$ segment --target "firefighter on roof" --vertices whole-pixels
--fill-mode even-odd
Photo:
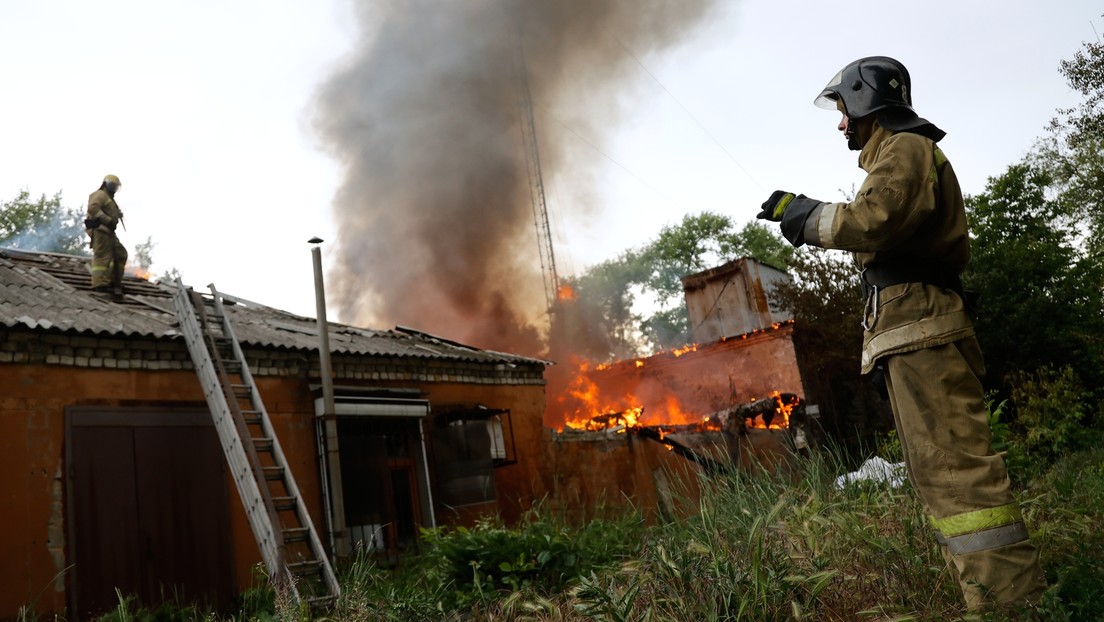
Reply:
[[[120,242],[115,232],[124,215],[113,198],[122,184],[116,175],[106,175],[100,187],[89,196],[87,207],[86,230],[90,237],[93,254],[91,266],[91,286],[94,291],[110,292],[117,298],[123,296],[122,281],[128,255],[127,250]]]
[[[970,610],[997,604],[1035,602],[1046,588],[1035,546],[1031,543],[1018,505],[1013,498],[1003,458],[992,450],[980,376],[985,370],[959,275],[970,260],[967,224],[960,186],[948,160],[937,144],[946,133],[913,111],[910,76],[904,66],[889,57],[867,57],[851,63],[836,75],[814,101],[819,106],[840,111],[843,116],[838,126],[868,176],[851,202],[826,203],[784,191],[773,192],[757,217],[779,222],[784,236],[797,247],[803,244],[851,251],[862,275],[866,298],[862,321],[864,331],[861,373],[882,372],[910,476],[952,572],[956,575]]]

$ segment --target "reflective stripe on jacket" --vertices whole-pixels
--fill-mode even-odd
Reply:
[[[860,154],[858,163],[868,174],[852,202],[824,203],[812,210],[804,224],[804,242],[817,246],[851,251],[859,269],[891,261],[927,265],[960,275],[969,260],[969,243],[965,211],[957,178],[949,162],[932,140],[914,133],[896,133],[877,126]],[[899,283],[877,293],[876,310],[868,304],[861,371],[869,374],[879,357],[949,343],[974,334],[974,328],[960,296],[952,290],[921,283]]]

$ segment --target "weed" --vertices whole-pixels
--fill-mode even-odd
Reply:
[[[439,529],[425,532],[420,554],[404,557],[398,567],[381,567],[364,551],[338,569],[343,593],[326,619],[374,622],[477,620],[531,622],[706,620],[925,621],[1104,620],[1104,532],[1098,528],[1104,513],[1104,448],[1061,456],[1044,475],[1032,481],[1019,495],[1051,587],[1041,602],[1030,607],[964,615],[958,586],[946,568],[918,501],[908,490],[871,482],[837,489],[833,482],[844,467],[841,457],[829,452],[791,463],[786,474],[762,469],[674,484],[675,518],[645,527],[639,512],[574,525],[538,508],[512,527],[488,519],[468,529]],[[308,620],[308,612],[283,604],[261,571],[232,620]],[[139,608],[134,600],[119,593],[119,604],[104,620],[121,622],[215,618],[187,607],[150,612]],[[1001,423],[1001,406],[991,407],[991,422]]]

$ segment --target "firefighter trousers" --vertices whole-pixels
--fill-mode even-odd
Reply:
[[[931,521],[949,567],[959,583],[969,610],[996,604],[1036,602],[1046,587],[1035,546],[1031,543],[1012,492],[1003,457],[992,450],[983,389],[979,378],[984,372],[984,362],[975,336],[952,343],[889,356],[883,360],[888,392],[911,483]]]
[[[91,265],[91,284],[93,288],[101,287],[120,288],[128,256],[127,251],[114,233],[107,232],[94,229],[91,233],[91,242],[93,253]]]

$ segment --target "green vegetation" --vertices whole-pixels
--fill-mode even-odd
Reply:
[[[9,201],[0,201],[0,247],[8,247],[22,250],[55,252],[79,255],[90,255],[87,236],[84,229],[84,210],[79,208],[69,208],[62,205],[60,191],[48,199],[44,194],[34,200],[25,188]]]
[[[738,229],[733,217],[709,212],[685,216],[679,224],[664,227],[655,238],[639,248],[630,249],[613,259],[589,268],[583,275],[566,281],[576,292],[574,313],[593,328],[586,337],[572,336],[573,351],[584,354],[597,362],[629,357],[686,344],[690,333],[689,321],[683,301],[682,277],[743,257],[752,257],[784,270],[793,261],[795,250],[771,228],[759,222],[751,222]],[[652,310],[646,314],[634,314],[633,308],[638,299],[652,302]]]
[[[0,247],[4,247],[27,251],[52,252],[82,256],[91,256],[89,238],[84,226],[85,212],[84,208],[64,207],[60,191],[48,198],[45,194],[34,200],[25,188],[9,201],[0,201]],[[143,242],[135,244],[130,261],[140,269],[147,271],[153,263],[152,252],[155,245],[151,235]],[[165,275],[171,277],[179,275],[175,268]]]
[[[830,451],[801,460],[787,473],[741,473],[700,482],[704,492],[698,499],[682,498],[680,519],[645,526],[639,511],[623,511],[619,517],[572,526],[537,510],[514,528],[485,521],[470,529],[442,529],[425,532],[420,552],[403,559],[397,569],[384,568],[365,555],[341,570],[343,593],[333,611],[311,615],[261,584],[244,595],[238,612],[222,617],[188,608],[145,611],[126,599],[103,620],[126,621],[221,619],[270,621],[319,619],[381,621],[453,620],[610,621],[667,620],[919,620],[1092,620],[1104,618],[1104,534],[1098,527],[1104,514],[1104,450],[1092,449],[1066,455],[1052,463],[1040,457],[1033,466],[1042,474],[1017,491],[1029,526],[1040,549],[1051,588],[1037,608],[970,616],[963,614],[958,588],[948,574],[921,509],[907,485],[897,490],[868,481],[837,490],[833,481],[844,469]]]

